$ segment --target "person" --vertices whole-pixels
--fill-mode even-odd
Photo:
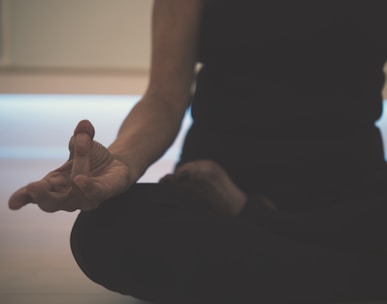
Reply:
[[[387,173],[381,136],[374,122],[380,117],[382,106],[383,66],[387,59],[386,1],[296,1],[156,0],[154,4],[151,69],[148,89],[124,121],[115,141],[107,148],[93,140],[95,130],[88,120],[79,122],[70,141],[70,158],[63,166],[51,172],[41,180],[25,186],[14,193],[9,202],[10,209],[19,209],[30,202],[47,212],[81,210],[72,231],[71,244],[76,261],[89,278],[111,290],[142,299],[162,303],[317,303],[333,301],[387,300],[387,246],[385,240],[387,229]],[[185,112],[192,102],[193,124],[188,133],[175,171],[162,178],[159,183],[143,184],[137,182],[146,169],[161,156],[174,140]]]

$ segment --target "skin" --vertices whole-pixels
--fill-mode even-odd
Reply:
[[[43,179],[29,184],[16,191],[9,199],[9,205],[10,209],[17,210],[30,203],[37,204],[43,211],[50,212],[54,212],[59,210],[72,211],[79,209],[85,211],[93,209],[97,207],[104,200],[120,193],[129,187],[129,168],[124,162],[114,157],[107,149],[97,142],[93,141],[94,129],[89,121],[81,121],[75,129],[74,134],[71,138],[69,143],[70,157],[61,167],[47,174]]]
[[[177,186],[184,189],[188,192],[192,192],[208,203],[217,214],[227,216],[237,216],[243,208],[247,199],[245,194],[239,189],[227,174],[223,168],[213,161],[209,160],[199,160],[197,161],[189,162],[179,166],[174,174],[167,175],[160,180],[161,183],[173,183]]]
[[[127,190],[139,179],[149,166],[159,159],[174,140],[178,132],[190,99],[196,61],[198,40],[203,0],[155,0],[153,14],[152,52],[150,78],[146,92],[123,122],[116,139],[111,146],[107,148],[93,140],[95,132],[90,121],[81,121],[76,127],[69,143],[70,158],[63,166],[47,174],[43,179],[29,184],[16,191],[9,199],[9,209],[17,210],[30,203],[34,203],[46,212],[83,210],[87,211],[98,207],[101,202],[109,198],[120,194]],[[210,203],[218,214],[236,216],[242,210],[247,197],[231,180],[223,169],[212,161],[204,160],[187,164],[180,168],[173,174],[162,180],[181,181],[182,172],[189,172],[190,178],[185,180],[185,184],[190,183],[189,191],[200,191],[204,194],[203,198]]]

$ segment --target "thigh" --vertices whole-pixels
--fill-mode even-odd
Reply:
[[[248,220],[292,239],[296,239],[303,242],[312,243],[318,246],[336,248],[340,249],[387,255],[387,242],[383,241],[387,233],[387,166],[371,175],[366,176],[360,181],[350,186],[333,190],[328,188],[326,194],[310,198],[310,205],[320,207],[303,212],[284,212],[272,213],[265,216],[255,216],[245,213],[244,217]]]
[[[277,302],[303,302],[357,299],[368,296],[381,297],[379,286],[364,284],[364,278],[370,275],[387,273],[387,266],[380,263],[380,259],[371,259],[369,255],[349,253],[345,251],[308,244],[239,218],[220,217],[211,212],[209,208],[192,195],[183,192],[171,186],[155,184],[139,184],[123,195],[107,202],[97,210],[80,214],[73,231],[73,247],[78,247],[85,273],[92,279],[110,289],[149,300],[182,303],[201,303],[219,301],[233,303],[237,302],[254,303],[258,301]]]

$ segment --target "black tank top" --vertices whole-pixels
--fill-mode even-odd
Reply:
[[[246,188],[255,188],[260,183],[272,184],[305,183],[323,185],[340,183],[349,175],[384,164],[383,148],[379,132],[373,125],[382,112],[382,99],[381,92],[384,81],[383,66],[387,58],[387,0],[357,1],[321,1],[299,0],[289,1],[209,0],[203,14],[199,59],[203,66],[197,77],[196,89],[192,103],[193,126],[187,135],[181,158],[182,162],[198,159],[212,159],[223,165],[238,184]]]

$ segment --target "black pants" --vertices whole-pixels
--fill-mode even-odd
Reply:
[[[332,194],[315,198],[320,207],[303,212],[279,212],[275,214],[265,213],[252,198],[239,218],[219,217],[196,197],[171,185],[153,184],[138,184],[125,194],[105,202],[97,210],[80,213],[72,231],[71,244],[75,258],[83,271],[89,278],[111,290],[146,300],[163,303],[325,303],[330,301],[371,300],[387,300],[387,174],[384,170],[360,185],[339,190]],[[327,207],[321,207],[324,199]]]

